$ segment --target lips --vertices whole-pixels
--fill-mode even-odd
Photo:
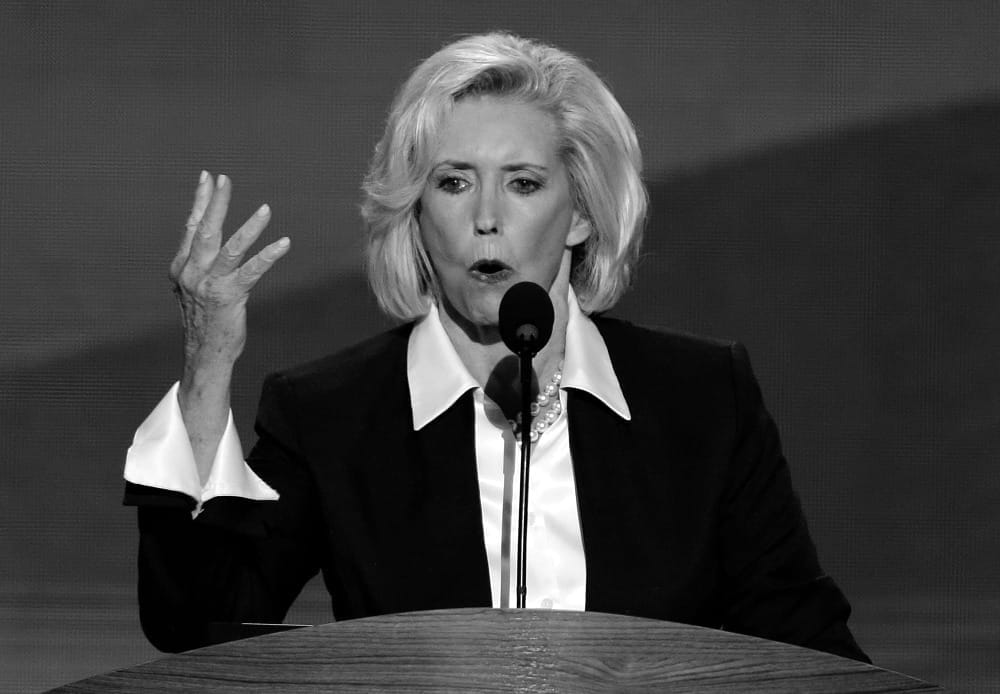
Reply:
[[[513,269],[505,263],[496,259],[479,259],[469,267],[469,271],[474,277],[480,281],[488,283],[494,283],[501,282],[509,278],[513,273]]]

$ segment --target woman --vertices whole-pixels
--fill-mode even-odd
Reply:
[[[228,408],[229,379],[245,338],[245,302],[252,286],[290,247],[287,238],[275,242],[241,265],[245,252],[268,223],[265,205],[225,243],[220,241],[232,184],[202,174],[184,241],[172,267],[186,327],[184,376],[138,431],[126,465],[127,502],[140,506],[140,604],[145,633],[163,650],[200,646],[211,621],[280,621],[304,583],[321,569],[338,619],[421,609],[512,604],[511,549],[518,440],[532,440],[532,489],[529,508],[527,606],[616,612],[719,627],[865,659],[846,626],[850,606],[819,565],[769,417],[741,346],[652,331],[595,315],[613,305],[625,288],[639,245],[646,204],[635,130],[608,89],[580,60],[555,48],[499,33],[463,38],[419,65],[397,96],[365,184],[369,277],[382,308],[411,323],[326,359],[268,377],[257,418],[258,441],[244,465]],[[526,279],[546,288],[555,310],[554,336],[534,360],[537,415],[525,433],[515,421],[519,398],[516,362],[498,337],[498,304],[508,287]]]

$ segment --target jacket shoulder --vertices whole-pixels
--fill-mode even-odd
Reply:
[[[370,338],[329,355],[270,374],[266,382],[280,382],[294,391],[298,399],[308,401],[314,398],[326,398],[333,394],[342,393],[347,395],[371,392],[387,379],[405,375],[408,338],[414,324],[408,323]]]
[[[737,342],[695,335],[681,331],[641,327],[623,320],[600,317],[595,322],[607,346],[612,363],[627,400],[638,404],[638,410],[657,411],[670,410],[671,415],[682,420],[729,421],[735,414],[741,394],[757,388],[744,348]]]
[[[640,326],[625,320],[596,315],[593,319],[607,345],[613,361],[618,362],[627,360],[645,367],[654,366],[658,367],[685,368],[700,364],[706,367],[724,367],[728,369],[735,349],[741,349],[737,342],[697,335],[678,330]]]

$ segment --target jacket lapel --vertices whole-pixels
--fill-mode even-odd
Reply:
[[[630,518],[635,500],[628,492],[630,485],[630,472],[618,462],[635,460],[634,440],[629,435],[630,423],[623,420],[588,393],[572,390],[568,393],[569,434],[587,570],[586,609],[590,611],[621,612],[616,606],[623,590],[635,597],[628,580],[628,567],[634,558],[635,545],[642,539],[635,534],[641,531]]]
[[[421,525],[427,529],[427,554],[434,567],[429,567],[428,580],[436,585],[425,585],[426,594],[436,596],[425,609],[492,605],[489,569],[485,548],[476,462],[474,416],[471,390],[455,402],[451,407],[417,433],[419,457],[427,493],[426,503],[421,504],[424,518]]]
[[[650,388],[651,374],[628,334],[624,334],[614,321],[594,320],[601,332],[633,418],[627,422],[588,392],[570,390],[568,403],[570,442],[587,567],[586,610],[652,616],[662,609],[662,598],[670,568],[663,558],[670,555],[669,540],[674,529],[670,519],[669,501],[663,489],[675,487],[670,480],[675,437],[669,420],[657,416],[656,388]]]

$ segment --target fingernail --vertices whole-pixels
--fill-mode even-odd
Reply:
[[[260,217],[263,217],[268,215],[270,211],[269,205],[265,203],[257,210],[256,215]]]
[[[199,180],[199,184],[204,184],[208,178],[209,174],[206,170],[202,170],[200,176]]]
[[[217,178],[217,182],[216,184],[218,188],[222,188],[227,182],[227,176],[221,173]]]
[[[283,237],[276,242],[277,248],[282,249],[287,248],[290,242],[287,237]]]

